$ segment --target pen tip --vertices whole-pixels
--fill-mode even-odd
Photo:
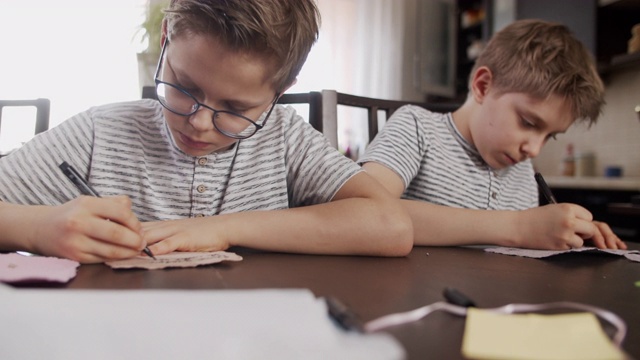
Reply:
[[[143,250],[144,253],[155,260],[157,260],[151,251],[148,247],[145,247]]]

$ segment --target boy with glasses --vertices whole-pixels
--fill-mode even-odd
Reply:
[[[319,14],[313,0],[173,0],[163,22],[162,51],[156,76],[158,100],[142,100],[92,108],[43,133],[0,162],[0,250],[20,250],[75,259],[84,262],[98,262],[135,256],[147,245],[155,255],[176,251],[215,251],[240,246],[267,250],[319,254],[350,254],[400,256],[407,254],[412,245],[410,218],[379,184],[329,145],[323,136],[302,120],[291,107],[276,105],[277,97],[293,84],[318,33]],[[78,197],[79,192],[57,167],[64,161],[70,163],[103,197]]]
[[[470,76],[468,97],[462,107],[450,114],[438,114],[413,106],[407,106],[396,111],[359,160],[363,167],[401,201],[413,219],[415,245],[461,245],[484,244],[555,250],[581,247],[586,239],[599,248],[625,249],[626,245],[613,233],[607,224],[593,220],[590,212],[576,204],[554,204],[538,208],[538,191],[531,159],[537,156],[545,142],[564,132],[577,120],[595,123],[604,102],[604,88],[588,51],[563,25],[534,20],[521,20],[511,24],[494,35],[476,62]]]

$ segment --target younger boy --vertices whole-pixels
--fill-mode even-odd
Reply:
[[[411,222],[407,213],[376,181],[339,153],[291,108],[275,104],[279,96],[293,84],[318,33],[319,14],[313,0],[173,0],[163,22],[162,51],[156,75],[158,100],[142,100],[91,108],[34,139],[0,162],[0,250],[21,250],[91,262],[132,257],[147,245],[155,255],[175,251],[215,251],[240,246],[276,251],[322,254],[406,255],[412,246]],[[57,167],[66,160],[104,197],[83,197]]]
[[[393,115],[359,161],[367,171],[381,182],[394,196],[403,198],[402,202],[413,219],[415,245],[453,245],[484,244],[545,249],[564,249],[581,247],[586,238],[599,248],[627,248],[605,223],[593,221],[591,213],[576,204],[561,204],[538,207],[538,192],[531,161],[549,139],[565,132],[575,120],[595,123],[601,111],[604,89],[587,50],[563,25],[534,20],[522,20],[513,23],[494,35],[476,62],[470,76],[468,97],[462,107],[450,114],[438,114],[413,106],[402,107]]]

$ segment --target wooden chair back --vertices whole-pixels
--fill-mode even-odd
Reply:
[[[35,122],[34,135],[38,134],[49,129],[50,107],[50,100],[46,98],[36,98],[38,99],[14,100],[0,100],[0,132],[2,127],[2,116],[4,108],[13,107],[36,107],[36,118]],[[8,154],[12,150],[4,149],[0,152],[0,157]]]
[[[440,112],[450,112],[456,110],[460,104],[438,103],[431,103],[412,101],[382,99],[353,95],[339,92],[332,90],[322,90],[323,111],[322,118],[324,133],[330,140],[330,142],[337,144],[337,134],[338,112],[339,106],[344,106],[365,109],[367,114],[368,142],[372,142],[379,130],[379,114],[383,112],[385,121],[400,107],[411,104],[423,107],[431,111]]]
[[[353,95],[332,90],[323,90],[304,93],[283,93],[278,100],[278,104],[306,104],[308,108],[308,120],[311,125],[326,136],[332,146],[338,149],[338,106],[344,106],[365,109],[367,113],[367,125],[369,142],[377,135],[379,128],[379,113],[383,112],[387,120],[399,107],[409,104],[420,106],[432,111],[441,112],[448,112],[456,110],[459,104],[437,103],[428,103],[412,101],[392,100],[382,99]],[[155,87],[143,88],[143,98],[155,98]]]
[[[6,107],[36,107],[36,121],[35,125],[34,134],[37,134],[45,131],[49,129],[50,106],[50,100],[45,98],[37,98],[39,99],[19,100],[0,100],[0,128],[1,130],[2,116],[2,110]]]

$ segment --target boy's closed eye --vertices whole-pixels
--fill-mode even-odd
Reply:
[[[526,117],[520,116],[520,120],[522,125],[526,128],[535,128],[537,127],[536,123],[527,119]]]
[[[194,98],[199,101],[202,101],[202,91],[197,87],[185,82],[176,79],[171,83],[184,91],[185,91]]]
[[[221,110],[233,112],[241,115],[247,112],[250,109],[246,107],[248,106],[234,104],[233,102],[227,101],[222,101],[220,107],[215,110]],[[174,84],[181,88],[192,96],[199,102],[203,102],[204,94],[203,96],[203,91],[196,87],[190,87],[184,86],[178,83]]]
[[[536,121],[532,121],[523,116],[520,116],[520,120],[523,126],[524,127],[530,129],[536,129],[540,128],[540,130],[543,130],[537,123]],[[555,140],[557,139],[557,135],[562,134],[559,132],[554,132],[546,135],[545,140],[546,142],[550,139]]]
[[[214,108],[217,110],[227,111],[235,113],[241,115],[245,115],[246,113],[259,106],[260,105],[251,105],[244,102],[237,101],[231,100],[221,100],[218,105]],[[177,86],[188,93],[193,97],[200,103],[204,103],[205,94],[200,88],[189,81],[182,81],[178,79],[175,79],[173,85]]]
[[[236,104],[232,102],[226,101],[222,102],[222,103],[225,108],[224,110],[230,111],[239,114],[243,115],[250,110],[250,108],[244,105]]]

